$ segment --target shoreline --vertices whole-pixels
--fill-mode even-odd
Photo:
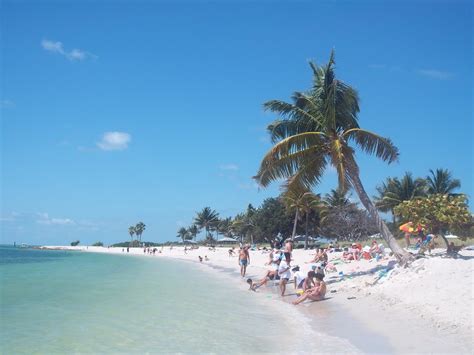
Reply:
[[[463,251],[462,260],[446,259],[435,257],[416,261],[410,271],[395,267],[391,273],[381,274],[394,263],[390,258],[376,262],[360,261],[335,266],[345,274],[342,279],[335,273],[327,274],[325,280],[328,284],[327,300],[320,302],[305,302],[295,307],[300,315],[310,320],[311,328],[316,332],[346,340],[355,347],[348,346],[348,352],[362,351],[367,353],[471,353],[474,348],[472,318],[472,281],[474,258],[474,251]],[[174,247],[173,250],[164,247],[162,254],[151,255],[143,254],[143,248],[131,248],[129,254],[158,258],[162,257],[193,262],[199,265],[198,255],[210,257],[208,262],[201,262],[209,268],[203,268],[227,275],[229,280],[240,279],[237,257],[228,257],[228,248],[218,248],[213,252],[204,247],[188,251],[185,255],[183,247]],[[430,271],[438,271],[439,263],[440,272],[456,275],[464,280],[464,284],[460,284],[458,288],[450,290],[442,289],[434,282]],[[258,251],[251,251],[251,264],[247,269],[247,276],[256,279],[261,278],[266,270],[265,263],[269,256]],[[57,247],[43,247],[49,249],[76,250],[112,254],[124,254],[121,248],[89,247]],[[299,265],[304,270],[310,266],[304,262],[311,259],[314,251],[298,249],[294,251],[292,265]],[[262,287],[261,299],[273,294],[271,301],[276,299],[287,303],[293,300],[295,296],[288,296],[283,299],[273,291],[271,286]],[[421,288],[408,297],[408,293],[417,283]],[[246,282],[238,282],[236,287],[247,288]],[[337,253],[330,253],[329,257],[330,261],[337,258]],[[287,293],[291,293],[294,286],[291,284],[287,286]],[[379,278],[379,283],[369,287],[373,280]],[[429,300],[419,305],[419,298]],[[321,320],[325,321],[326,327],[321,329]],[[406,292],[406,297],[397,297]],[[442,303],[451,299],[451,303]],[[444,275],[439,276],[442,280]]]

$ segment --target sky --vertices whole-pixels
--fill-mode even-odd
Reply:
[[[400,150],[400,161],[389,166],[373,157],[357,154],[362,180],[370,196],[385,178],[410,172],[424,178],[430,169],[447,168],[462,182],[461,191],[473,197],[473,91],[473,7],[469,1],[193,1],[2,1],[0,12],[1,76],[1,243],[61,245],[79,239],[83,245],[101,241],[107,244],[128,240],[127,227],[141,221],[147,225],[143,240],[159,242],[176,239],[178,228],[190,226],[197,211],[208,205],[225,218],[243,211],[249,203],[259,206],[265,198],[278,196],[280,189],[278,183],[261,190],[252,179],[264,154],[272,147],[265,128],[277,116],[263,111],[262,104],[269,99],[289,100],[292,92],[308,90],[312,82],[308,61],[326,63],[331,49],[335,49],[337,77],[359,90],[361,110],[359,117],[361,127],[391,138]],[[337,185],[336,174],[331,168],[313,192],[325,194]]]

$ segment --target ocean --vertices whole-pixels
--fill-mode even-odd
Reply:
[[[99,254],[67,251],[25,249],[0,246],[0,307],[0,350],[1,354],[138,353],[254,353],[315,352],[307,344],[318,344],[318,352],[335,352],[342,349],[349,350],[346,344],[314,331],[306,319],[289,305],[270,299],[271,295],[257,295],[241,286],[237,287],[231,278],[222,273],[202,271],[202,266],[192,263],[156,257]]]

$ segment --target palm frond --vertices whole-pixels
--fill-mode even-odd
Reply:
[[[376,156],[384,161],[388,161],[389,164],[393,162],[398,160],[398,148],[393,144],[389,138],[385,138],[378,135],[372,132],[358,128],[354,128],[346,131],[341,135],[348,141],[353,140],[363,151],[369,154],[375,154]]]
[[[275,180],[292,178],[297,179],[301,175],[301,181],[308,185],[313,184],[319,180],[317,169],[314,172],[308,171],[317,164],[321,164],[323,171],[326,164],[324,146],[319,139],[314,140],[313,144],[308,144],[300,142],[297,145],[291,142],[302,138],[298,136],[290,137],[275,145],[266,155],[262,161],[257,175],[254,177],[261,186],[266,186]],[[315,178],[310,178],[312,173]],[[309,132],[304,135],[311,135]],[[310,164],[307,162],[313,162]]]

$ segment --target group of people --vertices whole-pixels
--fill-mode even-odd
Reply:
[[[287,240],[283,249],[274,249],[269,252],[269,261],[265,264],[271,266],[264,275],[263,278],[255,282],[250,278],[246,280],[249,285],[249,290],[255,291],[260,287],[267,284],[271,280],[278,281],[279,292],[281,296],[285,296],[287,285],[292,279],[298,298],[292,303],[296,305],[307,299],[315,301],[324,299],[326,292],[326,285],[324,281],[324,268],[328,258],[325,250],[319,250],[315,257],[311,262],[319,262],[319,265],[314,264],[308,272],[304,272],[300,270],[299,266],[291,267],[293,244],[292,240]],[[245,278],[246,268],[250,262],[249,247],[245,246],[240,249],[239,256],[239,264],[241,268],[241,276]]]

